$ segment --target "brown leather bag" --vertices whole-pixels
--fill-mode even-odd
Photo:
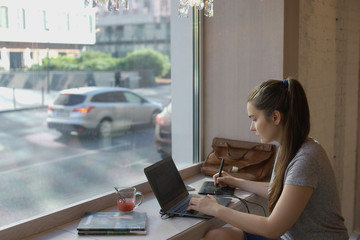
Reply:
[[[201,172],[208,176],[212,176],[217,173],[218,173],[222,157],[224,160],[223,171],[227,172],[233,176],[249,180],[258,181],[267,180],[271,175],[275,157],[276,149],[275,145],[271,144],[266,144],[221,138],[214,137],[212,144],[212,150],[204,162],[201,168]]]

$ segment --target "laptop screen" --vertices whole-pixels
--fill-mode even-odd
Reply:
[[[167,211],[169,209],[175,204],[188,195],[185,185],[172,159],[173,158],[166,158],[144,169],[145,174],[152,189],[163,211]]]

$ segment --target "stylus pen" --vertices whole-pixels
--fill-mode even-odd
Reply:
[[[223,167],[224,162],[224,158],[221,158],[221,164],[220,165],[218,177],[221,177],[221,175]],[[218,183],[215,185],[218,186]]]

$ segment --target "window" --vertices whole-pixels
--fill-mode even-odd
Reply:
[[[25,29],[26,27],[25,22],[26,24],[25,17],[25,11],[22,7],[22,9],[18,9],[17,12],[17,20],[18,28],[21,29]]]
[[[169,27],[157,30],[170,32],[170,25],[176,30],[173,35],[159,34],[160,47],[153,43],[132,41],[133,30],[139,29],[143,35],[152,34],[145,31],[145,26],[159,24],[148,17],[138,17],[143,11],[139,11],[134,19],[130,10],[127,14],[109,12],[103,8],[93,9],[94,29],[100,29],[92,32],[94,39],[104,34],[105,29],[121,30],[125,42],[109,41],[89,41],[88,35],[74,31],[70,35],[58,30],[55,18],[51,17],[51,29],[48,23],[48,10],[63,9],[62,14],[68,10],[67,23],[63,20],[61,24],[88,30],[89,18],[75,16],[86,16],[83,1],[69,0],[68,9],[64,9],[64,2],[54,1],[53,5],[42,6],[44,10],[36,9],[42,14],[29,14],[24,20],[24,26],[33,26],[26,29],[38,34],[28,34],[19,39],[14,38],[11,42],[0,42],[6,49],[9,64],[5,71],[0,71],[0,81],[5,90],[0,92],[0,97],[7,100],[2,102],[0,113],[0,132],[7,136],[0,139],[2,158],[0,165],[0,181],[5,184],[0,185],[0,227],[40,215],[43,215],[90,198],[113,191],[113,186],[129,186],[145,181],[143,168],[161,159],[163,151],[172,154],[179,169],[193,164],[193,104],[192,25],[188,18],[180,22],[177,15],[161,19],[160,23]],[[123,128],[108,138],[103,137],[101,121],[96,122],[91,118],[81,118],[81,124],[95,123],[92,136],[85,133],[87,128],[76,123],[81,113],[94,111],[81,105],[84,98],[82,91],[89,89],[114,88],[114,74],[117,69],[121,71],[120,88],[126,88],[125,98],[135,106],[130,112],[137,115],[136,122],[130,117],[116,123],[119,128]],[[167,135],[172,137],[171,149],[154,143],[155,119],[157,115],[171,101],[173,105],[171,113],[173,121]],[[59,115],[57,126],[61,124],[64,128],[54,129],[49,117],[53,110],[47,108],[55,101],[65,106],[59,106]],[[9,6],[1,7],[1,27],[5,26],[4,18],[10,8],[14,10],[9,19],[16,19],[16,10],[21,0],[11,0]],[[22,51],[30,47],[32,57],[29,66],[24,65]],[[151,1],[139,0],[139,6],[143,6],[146,11],[157,11],[150,8]],[[77,93],[57,97],[60,90],[74,88]],[[67,113],[65,108],[71,108],[71,104],[79,104],[78,112]],[[71,121],[64,116],[70,116],[73,124],[68,128],[64,127]],[[94,97],[93,101],[101,101],[101,97]],[[18,29],[9,28],[11,34]],[[24,12],[29,12],[28,7],[24,6]],[[172,12],[176,13],[176,3]],[[2,62],[6,62],[2,53]],[[120,20],[127,20],[126,25]],[[35,20],[37,28],[32,25]],[[112,110],[115,115],[120,113]],[[41,6],[35,3],[31,6]],[[147,110],[140,110],[140,106]]]
[[[91,102],[105,102],[103,103],[110,102],[125,102],[124,94],[121,92],[110,92],[108,93],[104,93],[95,95],[91,100]]]
[[[144,32],[145,26],[144,24],[138,24],[135,26],[134,33],[135,38],[139,39],[141,38],[145,38]]]
[[[89,32],[92,33],[93,31],[93,17],[91,16],[89,16],[89,29],[90,27]]]
[[[117,38],[122,38],[124,35],[124,26],[122,25],[116,27],[116,32]]]
[[[150,12],[151,5],[150,0],[144,0],[144,13],[146,13]]]
[[[127,102],[132,103],[138,103],[136,104],[142,103],[142,99],[139,97],[131,93],[127,92],[125,92],[124,95],[127,101]]]
[[[120,103],[121,102],[126,102],[126,100],[123,93],[121,92],[115,92],[113,93],[114,95],[114,102]]]
[[[68,14],[66,14],[66,27],[67,31],[68,31],[72,30],[70,28],[70,15]],[[91,19],[92,21],[92,18]]]
[[[110,26],[105,28],[106,36],[108,37],[109,41],[111,40],[112,36],[112,27]]]
[[[85,101],[86,96],[82,95],[70,94],[61,94],[54,102],[54,104],[59,105],[71,106],[80,104],[81,103]]]
[[[0,28],[6,28],[6,30],[9,26],[8,19],[8,8],[4,6],[0,6]]]
[[[170,8],[169,9],[168,1],[164,0],[162,0],[161,3],[161,14],[162,16],[166,16],[167,12],[169,12]]]
[[[46,11],[42,11],[43,19],[43,28],[45,31],[49,31],[49,23],[48,18],[47,14],[48,15]]]

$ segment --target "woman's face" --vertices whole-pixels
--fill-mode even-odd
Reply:
[[[262,143],[269,143],[273,141],[281,142],[280,141],[281,132],[280,123],[280,119],[279,119],[281,116],[274,112],[273,115],[267,118],[266,117],[263,110],[259,110],[253,106],[252,102],[248,102],[247,105],[247,109],[249,118],[252,120],[251,123],[250,129],[251,131],[255,131],[257,136],[259,137]]]

